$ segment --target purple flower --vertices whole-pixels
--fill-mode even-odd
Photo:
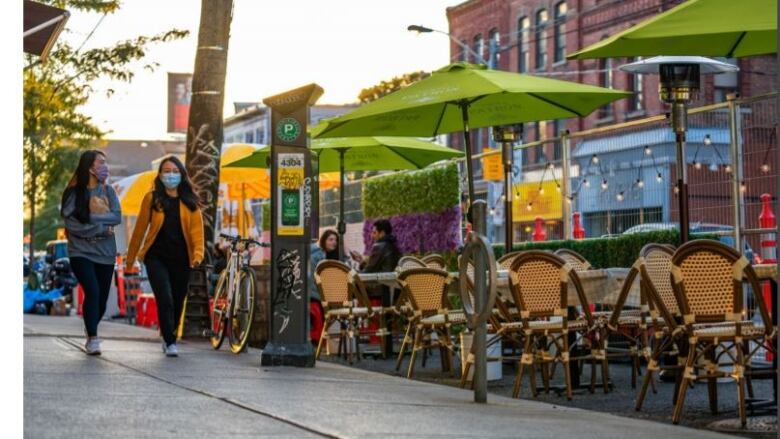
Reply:
[[[460,227],[461,210],[458,205],[439,213],[418,213],[393,216],[389,218],[399,250],[403,253],[443,251],[455,250],[461,246]],[[376,219],[367,219],[364,223],[363,232],[365,248],[370,249],[374,245],[370,235]]]

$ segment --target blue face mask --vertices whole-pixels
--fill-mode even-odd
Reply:
[[[160,177],[162,184],[168,189],[172,189],[177,188],[181,181],[181,175],[177,173],[167,173],[165,174],[161,174]]]

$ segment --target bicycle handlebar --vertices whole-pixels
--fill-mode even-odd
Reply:
[[[270,243],[263,243],[252,239],[244,238],[240,236],[233,236],[221,233],[220,232],[220,237],[225,239],[229,241],[234,244],[240,242],[249,244],[253,244],[262,247],[270,247]]]

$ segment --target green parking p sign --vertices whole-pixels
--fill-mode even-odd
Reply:
[[[279,139],[284,142],[292,142],[296,140],[301,133],[301,125],[297,120],[293,118],[287,117],[279,121],[276,128],[276,134]]]

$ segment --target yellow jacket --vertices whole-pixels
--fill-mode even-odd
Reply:
[[[149,192],[143,199],[140,210],[128,248],[126,267],[133,267],[136,258],[142,260],[154,241],[163,224],[164,218],[164,211],[152,209],[153,192]],[[188,251],[190,266],[194,267],[202,262],[204,254],[204,230],[201,210],[190,211],[185,204],[180,202],[180,215],[182,229]]]

